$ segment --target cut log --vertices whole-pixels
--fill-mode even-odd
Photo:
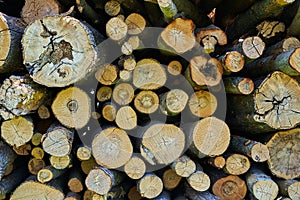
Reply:
[[[233,175],[229,175],[229,176],[222,178],[221,178],[214,183],[212,187],[212,190],[214,194],[218,197],[223,200],[241,200],[245,198],[247,191],[247,187],[245,181],[240,178],[237,176]]]
[[[124,130],[130,130],[134,129],[137,125],[137,117],[136,112],[131,108],[133,107],[127,106],[123,106],[117,111],[115,121],[118,127]]]
[[[106,24],[106,33],[109,38],[115,41],[120,41],[124,39],[125,39],[126,36],[128,31],[128,27],[127,25],[121,18],[117,17],[112,17]]]
[[[121,81],[124,82],[128,82],[132,81],[133,73],[132,71],[124,70],[120,70],[119,75]]]
[[[300,48],[300,41],[295,37],[288,37],[273,45],[266,49],[265,53],[264,51],[264,56],[268,56],[275,55],[292,50],[298,48]]]
[[[53,102],[51,107],[54,114],[57,119],[64,125],[71,128],[75,128],[78,129],[84,127],[88,122],[90,118],[91,112],[91,101],[87,93],[80,89],[76,87],[70,87],[68,88],[60,91],[57,95]]]
[[[143,16],[137,13],[131,13],[125,20],[126,25],[127,23],[128,29],[128,34],[131,35],[137,35],[141,33],[145,29],[146,25],[146,21]]]
[[[270,158],[268,161],[269,168],[273,174],[281,178],[286,179],[291,179],[296,178],[300,176],[300,166],[298,165],[299,161],[298,151],[300,147],[299,138],[300,129],[299,128],[286,131],[278,132],[268,141],[267,146],[270,152]]]
[[[201,90],[200,90],[193,93],[190,98],[188,104],[189,109],[193,115],[197,116],[195,117],[204,118],[213,115],[216,110],[217,106],[217,100],[215,96],[211,93],[207,91]]]
[[[55,124],[53,124],[47,131],[47,133],[43,135],[42,142],[42,146],[44,151],[51,155],[55,156],[59,156],[59,157],[68,155],[71,152],[74,133],[73,131],[62,126]]]
[[[96,39],[89,28],[78,20],[68,16],[49,16],[32,22],[26,29],[22,41],[24,64],[35,82],[50,87],[63,87],[74,83],[84,78],[92,71],[94,71],[97,54],[95,50],[96,43]],[[64,26],[64,29],[59,28]]]
[[[98,70],[96,71],[95,76],[96,78],[99,82],[100,83],[104,85],[111,85],[116,83],[118,79],[118,70],[117,66],[116,66],[112,64],[105,64],[101,66],[100,66]]]
[[[162,32],[158,40],[158,46],[163,50],[169,51],[170,53],[181,54],[186,52],[192,49],[195,45],[196,40],[194,34],[194,30],[195,26],[192,20],[187,19],[177,18],[168,25]]]
[[[87,176],[85,182],[86,185],[88,189],[97,193],[97,194],[104,195],[108,193],[111,189],[113,186],[117,185],[122,181],[123,177],[120,173],[121,172],[105,169],[107,168],[98,167],[96,168],[91,170]]]
[[[44,105],[41,105],[38,109],[37,111],[40,118],[42,119],[46,119],[50,118],[51,114],[50,111],[48,107]]]
[[[30,151],[31,153],[32,148],[30,144],[25,144],[18,147],[14,146],[13,145],[13,149],[17,155],[29,155]]]
[[[207,191],[209,189],[210,185],[210,179],[208,175],[204,172],[203,171],[202,167],[198,166],[197,167],[196,171],[191,174],[187,179],[188,184],[195,190],[201,192]]]
[[[9,171],[10,164],[11,166],[16,158],[16,155],[12,149],[6,144],[1,141],[0,144],[0,177],[0,182],[4,174],[5,176],[8,169]]]
[[[67,171],[65,170],[60,170],[56,169],[51,166],[46,166],[37,173],[37,180],[42,183],[45,183],[57,178],[62,175]]]
[[[90,147],[83,145],[81,145],[77,147],[76,154],[77,158],[81,161],[85,160],[89,160],[90,159],[92,154],[91,149]]]
[[[251,165],[249,160],[246,156],[239,154],[231,154],[233,155],[229,155],[226,160],[226,164],[224,168],[224,171],[229,174],[234,175],[240,175],[245,173],[250,169],[250,165]]]
[[[133,186],[135,187],[131,187],[127,195],[129,200],[141,200],[142,198],[141,194],[138,192],[137,186]]]
[[[295,80],[282,72],[273,72],[272,74],[268,75],[255,91],[253,95],[249,95],[243,96],[239,95],[233,96],[228,96],[228,108],[231,112],[227,112],[227,121],[231,128],[238,131],[239,127],[243,127],[243,132],[258,133],[274,131],[274,129],[290,129],[296,126],[300,122],[298,119],[300,109],[298,103],[300,101],[298,96],[300,89],[299,83]]]
[[[42,18],[46,16],[57,15],[61,12],[61,7],[58,1],[57,0],[53,0],[45,2],[42,0],[34,1],[30,0],[26,0],[21,12],[21,16],[25,23],[28,24],[29,24],[34,21]]]
[[[174,19],[178,12],[176,5],[174,4],[172,0],[158,0],[157,2],[159,6],[160,10],[161,10],[165,17],[165,18],[169,19],[166,21]]]
[[[173,190],[178,187],[178,186],[180,183],[182,179],[182,176],[179,176],[175,171],[171,169],[167,169],[163,174],[163,175],[162,179],[164,187],[168,190]]]
[[[113,104],[112,103],[108,103],[104,105],[102,109],[102,114],[103,118],[110,122],[113,122],[116,118],[117,111],[117,107]]]
[[[104,102],[110,99],[111,99],[112,93],[112,89],[109,87],[107,86],[103,86],[99,88],[96,95],[97,96],[97,100],[101,102]]]
[[[126,56],[119,61],[120,63],[119,65],[123,66],[124,69],[130,71],[134,70],[134,69],[136,65],[136,61],[134,57],[132,56]],[[130,38],[138,38],[138,36],[131,36],[128,40],[129,44],[130,43],[133,49],[134,49],[134,48],[135,44],[134,46],[131,42],[129,42]]]
[[[26,169],[21,167],[13,171],[13,173],[7,176],[1,180],[0,185],[0,193],[1,195],[5,195],[10,193],[14,191],[13,190],[27,178],[28,172],[29,171],[25,170]]]
[[[159,100],[158,96],[155,92],[149,91],[140,91],[136,96],[134,100],[134,105],[136,110],[141,113],[148,114],[154,113],[158,108],[159,106]]]
[[[81,192],[84,188],[84,178],[81,171],[77,168],[73,168],[70,173],[69,175],[68,184],[67,183],[69,190],[70,188],[70,191],[77,193]]]
[[[146,171],[146,165],[144,161],[141,158],[137,157],[132,157],[124,166],[124,170],[128,177],[130,177],[132,179],[139,179],[144,176],[144,175]]]
[[[192,134],[192,141],[193,141],[190,147],[190,151],[195,155],[201,158],[208,156],[212,156],[211,157],[220,155],[224,153],[227,149],[229,145],[230,139],[230,131],[226,123],[223,121],[215,117],[208,117],[203,119],[202,119],[195,123],[193,127]]]
[[[247,74],[247,76],[256,76],[265,75],[274,71],[281,71],[288,75],[292,76],[296,76],[300,75],[300,48],[296,48],[289,51],[283,52],[282,53],[277,55],[273,55],[259,59],[256,60],[245,65],[245,66],[241,72],[244,74]]]
[[[84,15],[87,19],[89,23],[91,23],[95,25],[103,24],[103,23],[102,19],[90,4],[85,0],[76,0],[76,5],[78,9],[78,11]]]
[[[99,134],[94,137],[92,144],[92,152],[95,159],[98,164],[104,167],[109,168],[117,168],[122,166],[128,162],[133,152],[133,147],[129,138],[127,134],[124,130],[114,127],[110,127],[101,131]]]
[[[290,197],[292,199],[299,199],[300,197],[300,182],[297,180],[291,180],[275,179],[275,181],[277,184],[279,188],[279,193],[282,195]]]
[[[27,76],[14,76],[14,75],[4,80],[4,81],[0,89],[0,105],[4,106],[8,112],[10,112],[14,115],[19,116],[28,114],[38,109],[38,108],[45,100],[47,96],[46,88],[42,87],[35,83]],[[7,119],[3,114],[1,118]]]
[[[163,190],[163,183],[161,179],[157,175],[153,174],[146,174],[145,176],[140,179],[137,183],[137,186],[138,190],[142,197],[149,198],[154,198],[158,196]]]
[[[251,94],[254,90],[254,86],[255,87],[253,82],[250,78],[238,77],[227,77],[223,79],[223,82],[226,93],[233,94],[240,94],[247,95]]]
[[[235,18],[232,24],[231,24],[227,27],[226,32],[230,41],[237,39],[242,35],[246,33],[256,26],[260,22],[268,18],[273,17],[274,17],[280,14],[285,6],[294,2],[296,0],[279,0],[281,1],[273,0],[268,0],[266,1],[258,1],[253,5],[248,10],[243,13],[242,13]]]
[[[190,64],[185,73],[185,75],[187,79],[195,89],[196,86],[196,88],[200,86],[215,86],[219,84],[221,80],[223,72],[223,68],[221,63],[218,59],[209,57],[202,55],[204,56],[197,56],[193,57],[190,61]]]
[[[45,199],[45,197],[48,199],[63,200],[64,198],[64,194],[59,190],[51,186],[37,182],[31,181],[27,181],[18,186],[17,188],[13,193],[10,198],[12,200],[32,200],[32,198],[39,199]]]
[[[6,121],[4,121],[1,125],[1,136],[6,142],[12,146],[20,147],[30,141],[33,134],[33,124],[32,119],[28,116],[24,116],[26,117],[16,117],[10,120]]]
[[[153,165],[160,164],[170,164],[182,154],[185,146],[185,135],[181,129],[172,124],[162,124],[158,123],[156,124],[150,125],[144,133],[142,139],[140,147],[141,154],[149,163]]]
[[[35,158],[39,159],[43,159],[43,158],[45,154],[44,155],[44,150],[42,148],[38,147],[34,147],[31,152],[31,155]]]
[[[204,163],[214,167],[218,169],[220,169],[224,168],[224,167],[226,163],[226,161],[224,157],[222,156],[218,156],[214,157],[206,158],[204,161]]]
[[[152,59],[143,59],[139,61],[138,61],[136,66],[133,72],[133,85],[138,88],[144,90],[154,90],[159,88],[163,86],[166,82],[167,78],[165,70],[161,64],[156,60]]]
[[[171,89],[171,90],[166,93],[167,94],[162,95],[161,99],[161,103],[160,108],[163,113],[169,116],[174,116],[180,114],[184,109],[185,108],[188,101],[188,95],[184,90],[178,89]]]
[[[264,42],[261,38],[257,36],[252,36],[254,37],[248,37],[239,41],[239,42],[230,49],[231,50],[237,51],[242,54],[249,59],[256,59],[262,56],[263,53],[265,49],[265,45],[266,46]]]
[[[1,22],[0,31],[0,35],[1,37],[0,42],[2,46],[0,53],[0,73],[18,71],[22,69],[22,61],[21,40],[25,26],[25,24],[21,19],[9,16],[3,13],[0,13],[0,24]]]
[[[36,175],[37,175],[38,172],[46,166],[44,160],[33,158],[29,160],[28,165],[28,169],[31,174]]]
[[[194,161],[187,156],[185,154],[177,159],[171,164],[171,168],[175,171],[175,173],[181,177],[188,177],[193,173],[196,171],[196,165]]]
[[[113,102],[115,102],[120,105],[125,106],[123,105],[127,105],[133,100],[134,96],[134,91],[133,86],[127,83],[119,83],[121,84],[117,84],[114,89],[112,95]]]
[[[60,170],[65,169],[71,167],[72,163],[72,160],[70,155],[65,155],[67,156],[60,156],[62,157],[54,156],[50,156],[50,162],[51,166],[55,168],[55,169],[59,169]]]
[[[240,153],[246,155],[251,158],[252,158],[253,161],[258,162],[264,162],[270,158],[269,151],[268,147],[265,145],[259,142],[252,140],[239,136],[232,135],[229,148],[235,152]]]
[[[238,72],[243,69],[245,62],[244,56],[240,53],[237,51],[230,51],[224,54],[224,55],[219,57],[218,59],[222,62],[224,73],[226,75],[228,75],[232,73],[233,72]]]
[[[282,34],[286,31],[285,26],[286,25],[282,22],[276,21],[270,21],[266,20],[260,23],[260,24],[256,26],[256,28],[258,31],[258,35],[265,39],[266,40],[276,36]]]
[[[181,63],[179,61],[175,60],[172,61],[168,64],[167,69],[168,73],[174,76],[178,76],[180,73],[181,75],[182,69],[183,68]]]
[[[258,169],[253,168],[251,169],[250,169],[246,176],[246,180],[249,191],[253,194],[256,199],[261,200],[274,200],[276,197],[278,193],[278,189],[279,191],[277,184],[267,175],[262,171]]]
[[[121,11],[121,6],[119,2],[114,0],[109,0],[111,1],[107,1],[105,4],[105,8],[104,6],[105,11],[108,15],[113,17],[118,15]]]
[[[204,28],[198,29],[197,28],[196,40],[198,43],[202,44],[204,48],[204,52],[209,54],[215,51],[215,47],[217,44],[222,46],[227,44],[227,37],[224,31],[222,30],[218,27],[214,25],[210,25]]]
[[[43,135],[42,134],[37,132],[38,133],[34,133],[31,139],[31,143],[35,146],[39,146],[41,143],[41,139]]]

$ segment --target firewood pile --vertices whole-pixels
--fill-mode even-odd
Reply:
[[[23,200],[126,200],[154,199],[159,200],[264,200],[285,199],[300,200],[300,77],[300,0],[75,0],[2,0],[0,4],[0,116],[1,120],[0,145],[0,199]]]

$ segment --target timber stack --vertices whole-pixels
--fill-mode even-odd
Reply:
[[[0,199],[23,200],[119,200],[124,199],[185,200],[266,200],[285,199],[300,200],[300,0],[69,0],[2,0],[0,7]]]

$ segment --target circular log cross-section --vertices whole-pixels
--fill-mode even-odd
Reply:
[[[153,113],[158,109],[159,105],[159,99],[158,95],[154,92],[150,91],[141,91],[141,92],[137,94],[134,100],[134,105],[137,110],[142,113],[149,114]]]
[[[275,129],[289,129],[294,127],[300,123],[300,103],[299,105],[300,99],[299,93],[300,91],[300,86],[298,82],[284,73],[276,71],[269,75],[262,83],[255,92],[254,100],[256,113],[254,120],[258,122],[263,122],[267,124],[271,127]]]
[[[208,175],[201,170],[196,170],[195,172],[190,175],[187,179],[187,181],[192,188],[197,191],[202,192],[208,190],[208,189],[210,186],[210,179]]]
[[[130,130],[134,129],[137,125],[137,116],[135,111],[129,106],[125,106],[123,107],[122,107],[117,111],[115,121],[119,128],[123,129],[124,130]]]
[[[140,149],[142,155],[149,163],[154,165],[157,164],[169,164],[179,157],[182,153],[184,149],[185,143],[185,135],[181,129],[172,124],[154,124],[149,127],[144,134],[142,139],[142,143]]]
[[[167,169],[163,174],[163,183],[164,187],[168,190],[172,190],[176,188],[180,183],[182,179],[182,177],[178,175],[175,171],[171,169]]]
[[[107,64],[103,65],[96,71],[95,76],[96,78],[101,84],[106,85],[111,85],[115,83],[116,83],[118,76],[118,68],[114,65],[110,64]]]
[[[90,100],[89,96],[82,90],[76,87],[70,87],[68,88],[63,90],[58,93],[52,104],[52,110],[56,118],[64,125],[71,128],[81,128],[85,126],[88,122],[90,118],[91,109]]]
[[[217,100],[215,96],[211,93],[207,91],[201,90],[199,90],[192,94],[189,100],[188,105],[189,109],[193,115],[202,118],[210,116],[216,111],[217,105]]]
[[[114,101],[115,102],[120,105],[126,105],[130,103],[133,100],[134,96],[134,91],[133,86],[127,83],[119,83],[113,90],[112,97]]]
[[[225,74],[229,74],[233,72],[237,72],[243,69],[245,62],[244,56],[240,53],[237,51],[229,51],[224,55],[219,58],[221,61],[223,65],[224,72]]]
[[[142,197],[148,198],[151,199],[156,197],[162,192],[163,188],[163,183],[161,179],[157,176],[153,174],[147,174],[139,180],[137,184],[138,190]]]
[[[265,44],[261,38],[259,37],[247,37],[242,43],[242,48],[243,52],[248,58],[252,59],[256,59],[260,57],[262,55],[265,48]]]
[[[182,177],[188,177],[193,173],[196,171],[196,165],[194,161],[187,156],[183,155],[177,159],[171,164],[171,168],[176,172],[176,174]]]
[[[272,173],[281,178],[288,179],[292,179],[296,178],[300,176],[300,168],[299,164],[300,160],[299,154],[300,148],[300,139],[299,135],[300,133],[300,129],[298,128],[287,131],[281,132],[276,133],[270,140],[267,144],[270,152],[270,158],[268,161],[269,167]]]
[[[101,131],[98,135],[94,137],[92,144],[92,153],[95,159],[98,164],[107,168],[117,168],[122,166],[128,162],[133,152],[133,147],[129,138],[127,134],[124,130],[118,128],[112,127],[106,129]]]
[[[240,154],[231,154],[226,160],[226,164],[224,168],[224,170],[228,173],[232,175],[240,175],[246,173],[250,168],[250,163],[249,159],[245,156]]]
[[[30,24],[25,30],[22,41],[24,64],[35,82],[50,87],[63,87],[74,83],[82,79],[93,69],[97,54],[95,50],[95,39],[91,32],[85,25],[75,18],[67,16],[47,16]]]
[[[132,179],[139,179],[144,175],[146,171],[146,167],[145,163],[141,158],[137,157],[133,157],[125,164],[124,169],[125,173]]]

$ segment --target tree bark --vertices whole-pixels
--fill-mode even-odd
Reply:
[[[291,180],[275,179],[275,181],[277,184],[279,188],[279,193],[284,196],[290,197],[292,199],[299,199],[300,197],[300,182],[297,180]]]
[[[250,78],[238,77],[227,77],[223,79],[223,82],[226,93],[231,94],[239,94],[248,95],[252,93],[254,91],[254,87],[255,87],[253,82]]]
[[[300,41],[295,37],[288,37],[284,39],[269,47],[268,47],[264,53],[264,56],[268,56],[280,54],[284,52],[285,52],[296,49],[296,48],[300,48]]]
[[[3,176],[6,175],[6,171],[8,170],[10,165],[12,165],[15,159],[16,159],[16,155],[8,145],[2,142],[0,142],[0,175],[0,181],[1,181]]]

